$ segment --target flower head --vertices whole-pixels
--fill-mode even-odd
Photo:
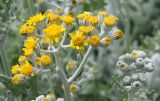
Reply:
[[[50,64],[52,59],[51,58],[49,55],[42,55],[40,59],[42,63],[42,64],[47,65],[49,65]]]
[[[73,17],[69,15],[64,15],[66,16],[61,16],[60,18],[64,23],[68,24],[72,24],[74,20],[74,18]]]
[[[70,90],[72,93],[76,93],[78,90],[79,89],[77,85],[75,84],[71,84],[70,86]]]
[[[29,35],[32,34],[35,30],[35,26],[26,24],[23,24],[20,28],[19,30],[19,34],[23,35],[27,35],[25,34]]]
[[[97,46],[100,42],[100,36],[96,35],[94,35],[90,37],[89,42],[92,46]]]
[[[85,36],[84,36],[82,32],[78,32],[78,31],[74,34],[70,34],[71,38],[70,45],[70,47],[77,50],[82,51],[84,50],[84,46],[87,46],[88,45],[88,41],[87,41]]]
[[[34,49],[36,47],[37,39],[34,37],[29,37],[25,40],[24,45],[24,47],[28,49],[31,49],[29,48]]]
[[[112,15],[108,16],[104,18],[104,23],[109,26],[112,26],[116,24],[119,19],[116,17]]]
[[[41,63],[41,58],[40,57],[36,57],[36,61],[35,61],[37,65],[40,65]]]
[[[72,71],[75,65],[76,61],[72,60],[68,62],[66,66],[66,70],[70,71],[71,69]]]
[[[81,18],[81,20],[90,15],[92,14],[89,12],[85,12],[80,14],[76,17],[80,20]]]
[[[123,32],[120,30],[116,30],[114,33],[114,38],[117,39],[124,37],[123,36]]]
[[[56,24],[52,24],[50,25],[42,31],[44,32],[46,37],[50,39],[51,44],[53,44],[55,41],[56,43],[60,42],[60,40],[62,36],[62,32],[66,30],[65,29],[63,26]]]
[[[96,28],[92,26],[80,26],[79,29],[79,31],[84,32],[82,33],[87,34],[91,32]]]
[[[107,15],[107,12],[103,11],[101,11],[97,14],[100,16],[103,16]]]
[[[84,21],[88,22],[89,24],[96,25],[98,22],[98,17],[97,16],[93,16],[89,15],[91,16],[86,16],[84,19]]]
[[[112,42],[111,38],[107,37],[104,37],[101,41],[102,46],[109,46]]]
[[[33,53],[33,49],[31,48],[24,48],[22,49],[23,51],[25,56],[31,56]]]
[[[47,11],[45,14],[45,15],[48,19],[50,22],[54,22],[58,20],[57,19],[59,18],[59,16],[51,12],[52,11]]]
[[[12,66],[11,72],[13,73],[11,74],[16,74],[20,73],[20,67],[17,63],[16,65]]]
[[[12,83],[16,85],[22,83],[25,77],[23,74],[16,74],[16,76],[15,74],[13,78],[12,76]]]
[[[32,65],[28,62],[27,62],[21,66],[21,73],[25,75],[26,76],[33,75],[33,71],[34,73]]]
[[[20,63],[24,63],[26,59],[26,57],[22,55],[18,58],[18,62]]]
[[[27,20],[27,23],[32,25],[36,25],[38,22],[43,21],[46,17],[47,16],[40,14],[42,13],[37,13],[36,15],[29,18],[29,20]]]

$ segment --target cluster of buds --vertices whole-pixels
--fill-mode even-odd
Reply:
[[[119,61],[117,62],[117,66],[123,73],[123,77],[122,84],[124,88],[127,92],[135,90],[138,88],[143,87],[146,81],[145,74],[147,72],[152,72],[154,70],[154,66],[152,60],[147,57],[146,58],[146,53],[143,51],[138,50],[134,50],[131,54],[127,53],[119,57]]]
[[[41,95],[35,98],[37,99],[34,100],[30,100],[33,101],[59,101],[57,100],[56,99],[56,98],[54,94],[49,94],[45,96],[43,95]]]

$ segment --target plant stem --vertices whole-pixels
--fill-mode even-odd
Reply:
[[[7,58],[7,55],[4,49],[4,45],[2,45],[0,52],[0,57],[2,61],[3,67],[4,70],[6,75],[9,76],[11,76],[10,70],[10,66]]]
[[[32,79],[31,86],[32,84],[33,95],[35,98],[38,94],[37,89],[37,77],[36,76]]]
[[[61,60],[58,52],[54,54],[56,62],[57,68],[56,66],[58,74],[62,81],[64,85],[64,89],[65,99],[67,101],[71,101],[71,94],[68,81],[67,82],[67,78],[61,66]],[[59,49],[59,51],[60,51],[60,50]]]
[[[48,79],[49,88],[51,93],[54,94],[54,90],[52,81],[51,77],[51,73],[49,73],[51,72],[47,73]]]
[[[69,83],[73,82],[81,72],[83,70],[84,66],[84,65],[86,62],[91,51],[92,50],[92,46],[89,46],[89,47],[83,59],[78,68],[75,72],[68,80]]]

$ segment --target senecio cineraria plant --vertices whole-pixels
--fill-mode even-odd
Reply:
[[[88,74],[88,73],[92,74],[93,71],[90,68],[84,69],[84,66],[90,53],[93,48],[102,47],[106,47],[112,44],[113,41],[119,39],[123,36],[123,32],[119,29],[113,30],[112,29],[116,24],[119,19],[112,15],[110,15],[106,12],[99,12],[96,16],[89,12],[84,12],[80,14],[75,17],[69,14],[62,15],[60,16],[49,10],[44,13],[45,14],[38,13],[34,16],[32,16],[28,19],[26,21],[20,28],[19,33],[22,36],[26,38],[22,49],[23,53],[18,60],[18,64],[14,65],[11,70],[12,74],[13,74],[12,81],[13,84],[18,85],[25,83],[33,77],[37,75],[44,70],[48,69],[51,71],[56,71],[55,73],[60,77],[63,84],[65,98],[65,101],[72,101],[73,96],[78,90],[80,85],[89,78],[93,76]],[[68,61],[68,63],[62,63],[66,65],[66,71],[63,67],[61,62],[63,62],[62,59],[61,54],[64,50],[68,50],[72,49],[76,52],[84,55],[80,63],[77,63],[78,60]],[[55,101],[56,99],[55,94],[50,94],[46,96],[42,95],[36,98],[36,101]],[[80,75],[84,79],[77,79],[80,81],[75,81]],[[57,101],[63,101],[64,98],[57,98]],[[84,70],[82,74],[83,68]]]
[[[153,97],[153,100],[149,100],[149,98],[147,96],[148,91],[144,86],[146,82],[145,74],[148,72],[153,72],[154,68],[154,66],[152,60],[145,55],[147,54],[143,51],[137,50],[133,50],[131,54],[127,53],[119,57],[119,59],[117,63],[117,67],[124,73],[122,73],[120,82],[119,82],[121,86],[121,89],[125,90],[128,94],[128,101],[155,101]]]

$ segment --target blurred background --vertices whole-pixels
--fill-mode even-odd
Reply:
[[[106,48],[102,48],[94,49],[88,61],[95,70],[95,78],[83,84],[80,90],[77,95],[77,101],[122,101],[122,99],[127,97],[126,93],[119,90],[113,87],[113,77],[118,71],[116,65],[119,56],[123,55],[125,53],[130,52],[137,49],[145,51],[154,61],[156,68],[153,73],[148,75],[147,79],[148,83],[146,85],[150,91],[153,90],[159,94],[160,94],[160,85],[159,87],[160,81],[160,0],[71,0],[72,7],[70,12],[75,16],[80,13],[84,11],[88,11],[96,14],[100,11],[106,11],[118,17],[120,20],[117,27],[119,27],[125,34],[123,38],[115,42],[110,46]],[[17,63],[18,58],[22,53],[21,48],[23,44],[24,39],[18,35],[18,30],[20,26],[24,23],[27,18],[39,12],[44,13],[47,9],[58,10],[57,8],[64,0],[0,0],[0,74],[6,75],[11,77],[10,67]],[[3,82],[0,77],[1,84],[0,82],[0,94],[2,101],[4,97],[8,97],[11,93]],[[46,86],[43,81],[43,84],[39,84],[41,88],[40,89],[39,94],[48,94],[45,90]],[[55,83],[56,90],[59,97],[63,91],[58,89]],[[157,101],[160,101],[160,96],[159,96]],[[29,94],[28,97],[33,98]]]

